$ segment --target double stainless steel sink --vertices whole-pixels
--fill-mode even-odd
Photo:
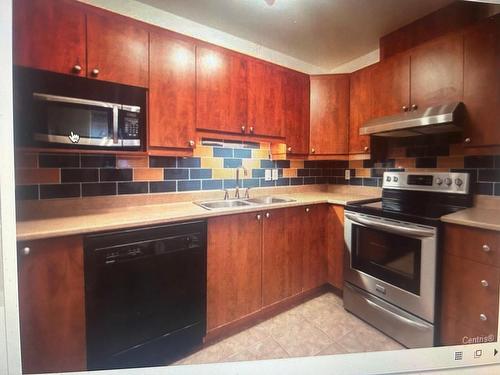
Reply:
[[[262,197],[239,199],[216,200],[193,202],[196,204],[205,209],[210,210],[218,209],[239,208],[255,206],[263,206],[275,204],[294,202],[295,200],[291,199],[274,197],[272,196],[264,196]]]

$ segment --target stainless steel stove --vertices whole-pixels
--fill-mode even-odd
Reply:
[[[347,205],[345,212],[345,239],[347,251],[344,268],[344,307],[406,346],[412,348],[433,346],[436,341],[436,316],[437,284],[440,261],[441,222],[440,217],[449,213],[472,206],[472,195],[470,191],[469,175],[465,173],[425,173],[385,172],[383,178],[383,188],[381,200],[366,203]]]

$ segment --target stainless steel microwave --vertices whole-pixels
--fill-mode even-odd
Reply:
[[[37,105],[37,119],[38,125],[33,132],[33,139],[38,142],[79,146],[88,146],[98,148],[116,148],[137,149],[141,147],[142,121],[140,106],[128,105],[99,101],[38,93],[34,93],[33,97]]]

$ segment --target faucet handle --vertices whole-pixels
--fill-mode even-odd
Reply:
[[[238,185],[237,185],[235,189],[235,196],[233,196],[237,199],[240,199],[240,191],[239,191],[240,189]]]
[[[224,193],[224,200],[228,200],[229,198],[229,190],[227,189],[223,189]]]
[[[249,195],[250,187],[247,187],[245,191],[245,196],[244,194],[245,199],[249,199],[250,197]]]

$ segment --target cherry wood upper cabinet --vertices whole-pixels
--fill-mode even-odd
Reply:
[[[373,65],[357,71],[351,74],[350,87],[350,109],[349,148],[349,154],[361,154],[370,152],[370,137],[365,135],[359,135],[359,129],[365,122],[372,118],[373,109],[372,82],[372,71],[374,66]]]
[[[350,79],[348,74],[336,74],[332,75],[311,76],[310,115],[310,153],[315,155],[334,154],[348,154],[349,112],[349,95]]]
[[[284,76],[285,122],[285,128],[287,148],[287,154],[308,154],[309,150],[309,123],[310,93],[310,85],[309,76],[304,74],[292,71],[285,71]]]
[[[262,264],[261,237],[262,215],[255,213],[250,213],[209,218],[208,222],[207,269],[207,327],[208,331],[239,319],[260,309],[262,302]]]
[[[134,23],[134,21],[114,15],[105,16],[92,13],[87,13],[87,48],[88,76],[92,78],[135,86],[148,87],[149,43],[149,34],[147,30]]]
[[[410,58],[408,54],[400,54],[384,60],[373,66],[372,73],[372,96],[373,100],[372,115],[374,118],[393,115],[399,112],[403,112],[409,110],[410,96]]]
[[[441,37],[420,46],[412,50],[410,54],[411,62],[411,73],[410,77],[411,87],[410,95],[411,101],[411,107],[416,106],[420,108],[460,101],[462,100],[463,94],[463,38],[462,34],[454,34]]]
[[[249,59],[248,64],[248,133],[263,136],[284,137],[284,122],[285,118],[284,111],[284,93],[283,91],[284,69],[275,65],[253,59]]]
[[[302,241],[294,241],[293,236],[299,236],[302,234],[301,225],[304,218],[304,210],[301,206],[296,208],[274,210],[266,212],[263,216],[262,281],[262,299],[264,307],[301,292],[302,288],[302,249],[299,245]]]
[[[196,126],[195,122],[196,98],[196,66],[195,47],[194,43],[176,38],[169,33],[152,32],[150,36],[150,75],[149,98],[149,146],[154,147],[177,148],[187,148],[194,147]]]
[[[23,373],[35,373],[77,371],[86,371],[85,305],[84,288],[83,243],[80,236],[33,241],[18,244],[22,254],[18,263],[20,329]],[[23,252],[24,247],[30,249]]]
[[[86,76],[86,43],[85,14],[83,10],[72,1],[60,0],[17,0],[13,2],[14,9],[13,29],[14,43],[13,49],[14,57],[14,64],[27,67],[67,74]]]
[[[488,19],[465,33],[464,40],[464,102],[466,109],[467,117],[464,137],[467,145],[474,146],[500,145],[500,133],[498,121],[500,117],[500,45],[499,41],[500,35],[500,15]]]
[[[237,53],[213,46],[208,46],[200,44],[197,48],[196,55],[196,83],[197,103],[196,107],[197,119],[197,128],[201,129],[232,133],[245,133],[247,129],[247,77],[248,61],[246,57]]]

